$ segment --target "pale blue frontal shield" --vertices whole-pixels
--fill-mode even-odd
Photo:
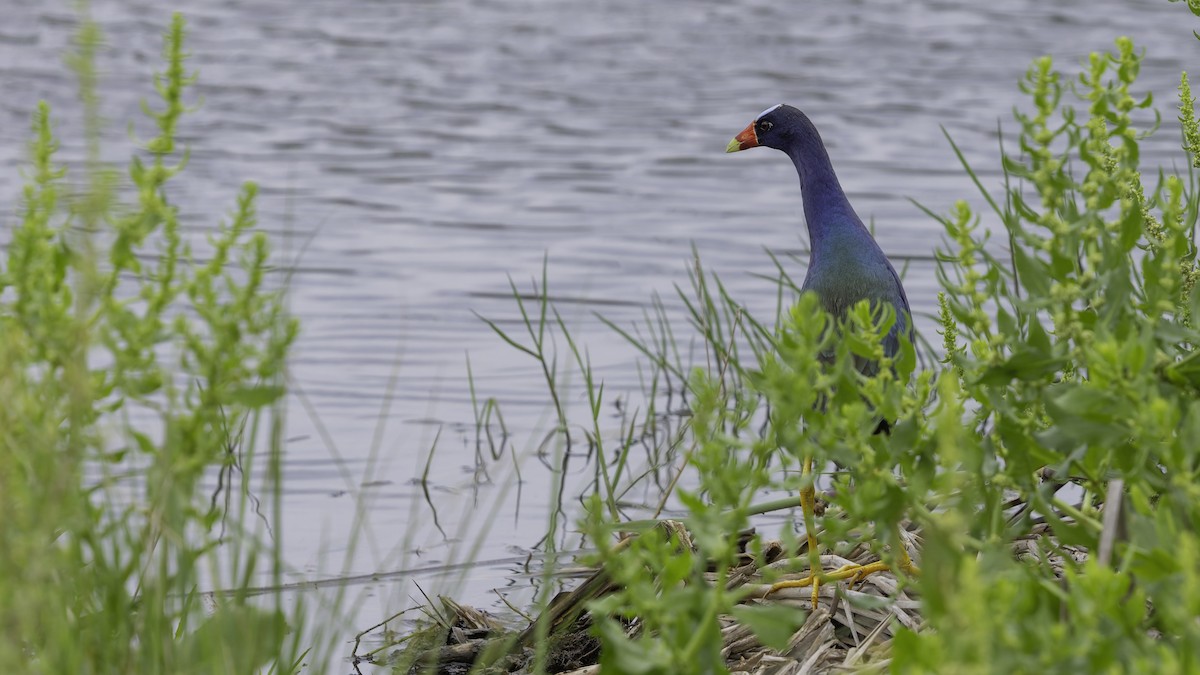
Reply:
[[[766,109],[759,114],[755,119],[756,120],[760,119],[764,116],[773,111],[779,108],[784,104],[780,103]]]

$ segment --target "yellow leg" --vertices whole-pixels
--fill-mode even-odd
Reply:
[[[919,576],[920,570],[913,562],[910,557],[906,546],[899,530],[899,525],[896,532],[898,545],[899,546],[898,563],[899,570],[909,576]]]
[[[810,574],[802,579],[777,582],[768,589],[767,595],[785,588],[799,588],[812,586],[811,602],[814,609],[818,607],[819,589],[821,582],[834,582],[849,579],[852,586],[872,574],[890,569],[887,563],[880,561],[866,565],[853,564],[847,565],[827,573],[821,568],[818,544],[815,534],[815,484],[806,480],[807,486],[802,489],[800,494],[802,511],[804,517],[810,562]],[[919,568],[912,562],[898,530],[897,532],[898,556],[897,567],[907,575],[917,576],[920,572]],[[807,479],[812,475],[812,459],[808,458],[803,463],[802,476]]]
[[[802,467],[802,476],[805,480],[806,486],[801,488],[800,497],[802,512],[805,524],[808,554],[810,559],[810,570],[819,570],[821,566],[819,547],[815,533],[816,529],[815,518],[815,483],[811,481],[813,462],[812,458],[805,458]],[[812,587],[811,601],[814,610],[818,607],[819,589],[821,581],[821,575],[811,572],[808,577],[798,580],[778,582],[767,591],[767,595],[781,589],[786,588]]]
[[[803,463],[802,474],[805,484],[800,493],[802,512],[805,523],[808,555],[810,559],[810,570],[820,570],[820,550],[815,533],[816,529],[815,518],[815,482],[812,478],[813,458],[806,458]],[[812,588],[811,599],[813,610],[817,608],[818,602],[820,581],[810,573],[811,584]],[[772,591],[777,590],[773,586]]]

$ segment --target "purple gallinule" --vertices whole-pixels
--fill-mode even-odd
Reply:
[[[805,114],[792,106],[779,104],[764,111],[728,144],[727,153],[760,146],[778,149],[789,156],[798,173],[810,243],[810,260],[802,290],[815,292],[826,311],[836,318],[842,318],[848,309],[861,300],[891,304],[898,318],[884,339],[884,351],[889,357],[898,354],[902,334],[912,340],[909,304],[897,273],[849,202],[835,174],[828,153],[816,128]],[[777,583],[771,589],[812,586],[812,601],[816,607],[820,582],[860,578],[889,568],[883,561],[866,565],[850,565],[828,572],[812,572],[802,579]],[[814,520],[815,486],[810,479],[800,493],[809,551],[815,563],[819,562]],[[918,572],[899,536],[898,567],[910,575]],[[802,470],[806,478],[812,478],[813,458],[804,459]],[[861,363],[859,368],[868,373],[877,371],[877,364]],[[886,420],[881,420],[875,432],[887,432],[889,428]]]

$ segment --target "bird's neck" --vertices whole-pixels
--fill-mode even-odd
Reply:
[[[815,142],[799,143],[789,149],[788,153],[797,169],[801,185],[804,212],[809,234],[811,250],[815,253],[828,245],[832,235],[853,233],[870,235],[852,208],[838,180],[826,151],[820,140],[816,137]]]

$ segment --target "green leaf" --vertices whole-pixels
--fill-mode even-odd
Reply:
[[[159,449],[155,442],[144,433],[136,430],[131,429],[130,432],[137,444],[139,450],[144,454],[153,456],[159,454]]]
[[[598,623],[594,629],[605,648],[601,650],[600,666],[603,672],[627,673],[631,675],[643,675],[656,672],[663,672],[659,657],[649,650],[645,641],[635,641],[628,638],[620,624],[610,619],[604,619]]]
[[[264,611],[253,607],[232,605],[221,607],[192,633],[184,637],[181,647],[182,664],[194,664],[194,670],[186,672],[204,672],[208,664],[222,663],[229,667],[229,672],[256,672],[268,664],[281,648],[287,625],[281,613]]]
[[[1053,413],[1104,421],[1112,418],[1118,400],[1109,390],[1088,384],[1064,383],[1055,388],[1054,395],[1047,398],[1047,407]]]
[[[1046,409],[1052,420],[1051,428],[1038,436],[1046,443],[1064,452],[1079,445],[1105,447],[1124,440],[1129,434],[1123,425],[1114,421],[1120,418],[1113,412],[1120,409],[1120,401],[1107,390],[1095,386],[1073,383],[1065,383],[1058,386],[1055,394],[1046,398]]]
[[[1047,448],[1059,449],[1056,445],[1037,439],[1030,439],[1028,430],[1008,417],[1003,417],[997,421],[996,429],[1005,445],[1009,450],[1006,459],[1008,467],[1011,467],[1012,474],[1018,476],[1032,476],[1040,467],[1052,464],[1060,460],[1062,451],[1055,452]]]
[[[1165,374],[1170,381],[1182,384],[1185,383],[1195,387],[1200,387],[1200,351],[1193,351],[1182,359],[1171,365],[1165,369]]]
[[[786,648],[791,637],[803,624],[808,613],[801,609],[781,604],[771,604],[769,605],[737,605],[730,610],[733,616],[750,629],[762,644],[776,650],[782,650]]]
[[[1031,313],[1026,317],[1027,323],[1027,343],[1038,352],[1045,353],[1051,351],[1051,343],[1039,316],[1035,313]]]
[[[229,402],[251,408],[262,408],[278,400],[286,392],[282,386],[260,385],[258,386],[240,387],[233,390],[229,393]]]
[[[896,356],[895,367],[898,374],[902,379],[906,379],[915,371],[917,364],[917,358],[915,345],[905,337],[900,340],[900,350]]]
[[[1046,265],[1028,252],[1019,244],[1012,249],[1013,260],[1017,271],[1018,277],[1024,290],[1030,295],[1038,297],[1045,297],[1049,291],[1049,281],[1050,277]]]
[[[1118,242],[1121,249],[1126,252],[1130,251],[1136,246],[1144,231],[1144,222],[1142,211],[1137,208],[1132,208],[1125,211],[1119,223],[1119,237]]]
[[[1013,380],[1031,381],[1040,380],[1061,370],[1067,364],[1065,359],[1027,348],[1023,348],[1002,363],[988,368],[981,375],[975,383],[986,386],[993,386],[1005,384]]]

